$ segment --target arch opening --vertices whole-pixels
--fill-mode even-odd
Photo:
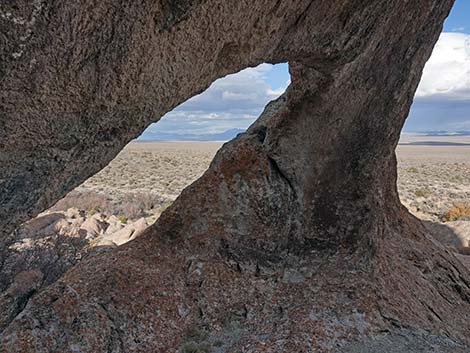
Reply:
[[[241,2],[238,9],[208,6],[213,2],[202,2],[194,8],[184,8],[181,22],[171,23],[172,28],[160,27],[156,35],[171,40],[151,41],[145,63],[153,63],[153,53],[170,54],[160,62],[171,65],[148,65],[149,71],[139,71],[132,97],[146,98],[142,83],[162,67],[162,86],[149,88],[161,92],[162,106],[172,107],[174,102],[195,92],[214,77],[246,65],[254,58],[268,60],[291,59],[292,84],[285,95],[268,105],[256,123],[222,148],[205,174],[190,186],[145,234],[113,252],[113,256],[97,256],[66,273],[59,282],[40,292],[19,317],[9,323],[2,347],[39,347],[49,343],[48,350],[81,349],[81,342],[97,351],[135,349],[137,342],[148,344],[147,349],[158,351],[184,351],[187,342],[197,349],[222,341],[216,349],[227,351],[248,349],[282,351],[326,351],[361,342],[368,349],[385,336],[384,350],[396,349],[396,342],[403,342],[403,334],[422,349],[424,331],[432,333],[433,346],[468,345],[468,272],[462,263],[429,238],[421,223],[404,210],[397,196],[395,147],[420,73],[452,1],[427,0],[422,3],[392,1],[369,4],[338,1],[332,6],[312,6],[312,2],[278,2],[258,12]],[[123,116],[103,113],[102,128],[111,116],[116,125],[98,132],[88,146],[96,153],[89,158],[74,158],[84,164],[70,167],[79,169],[92,160],[92,170],[114,153],[98,157],[94,142],[104,143],[117,149],[150,121],[137,117],[154,107],[138,105],[134,130],[130,134],[122,129]],[[188,59],[201,38],[214,41],[208,55],[193,56],[200,60],[187,71]],[[126,26],[126,39],[131,36],[149,38],[146,31],[156,21],[144,18],[133,26]],[[29,272],[19,277],[30,284],[19,304],[23,304],[41,283],[40,274]],[[218,20],[203,28],[199,27],[200,11]],[[204,78],[184,87],[175,78],[188,76]],[[142,51],[130,50],[130,63],[139,65]],[[97,325],[111,333],[97,341]],[[35,325],[31,336],[31,323],[54,323],[49,327]],[[104,55],[117,54],[110,43]],[[66,171],[59,180],[71,182]],[[208,57],[212,66],[203,66]],[[110,38],[120,38],[120,30]],[[226,17],[216,16],[219,9]],[[135,301],[136,292],[143,300]],[[123,72],[113,67],[110,72]]]
[[[52,283],[83,258],[98,255],[123,245],[137,238],[158,219],[162,212],[172,204],[186,186],[192,183],[206,171],[215,154],[224,143],[241,133],[256,120],[266,103],[282,94],[288,84],[289,76],[287,64],[272,65],[263,64],[215,81],[206,91],[183,104],[151,126],[138,138],[130,142],[107,166],[74,189],[50,208],[20,226],[10,235],[6,247],[1,249],[2,263],[0,270],[0,292],[5,291],[26,276],[35,286],[44,286]],[[25,307],[12,302],[18,312]]]

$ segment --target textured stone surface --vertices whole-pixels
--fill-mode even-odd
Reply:
[[[3,37],[7,50],[2,53],[4,80],[1,148],[2,220],[7,228],[40,210],[103,165],[129,140],[149,123],[223,74],[265,61],[289,61],[292,83],[283,97],[271,103],[251,129],[223,147],[203,177],[186,189],[156,223],[137,239],[108,253],[84,260],[51,285],[33,296],[20,314],[0,334],[0,351],[37,352],[325,352],[426,351],[445,352],[467,352],[470,348],[470,273],[460,260],[430,237],[425,227],[400,204],[396,189],[396,164],[394,150],[423,67],[441,30],[441,25],[453,2],[440,0],[314,1],[204,1],[121,3],[89,3],[35,2],[41,10],[32,26],[38,29],[28,40],[21,55],[14,51],[18,41],[11,30]],[[35,77],[28,69],[32,59],[45,66],[47,57],[49,69],[38,70]],[[29,282],[34,289],[34,274],[28,274]],[[51,179],[61,187],[51,188]]]

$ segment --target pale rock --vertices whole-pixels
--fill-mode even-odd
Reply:
[[[126,226],[120,230],[112,234],[106,234],[103,238],[111,241],[118,245],[121,245],[130,241],[136,238],[142,234],[148,226],[148,224],[144,217]]]
[[[99,218],[95,217],[90,217],[80,226],[80,230],[86,232],[86,236],[90,238],[93,238],[98,236],[104,233],[108,225],[106,222],[99,220]]]
[[[37,235],[43,232],[51,231],[54,227],[54,224],[58,221],[64,219],[64,215],[60,213],[49,213],[33,219],[27,222],[22,229],[26,234]]]
[[[119,218],[114,215],[111,215],[107,220],[107,222],[109,225],[106,230],[104,234],[109,235],[117,232],[125,227],[125,225],[119,219]]]
[[[74,207],[71,207],[73,208],[69,208],[65,213],[65,216],[68,218],[74,219],[85,218],[85,212]]]

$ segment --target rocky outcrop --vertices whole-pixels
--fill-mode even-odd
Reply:
[[[84,211],[76,209],[69,209],[64,212],[46,213],[24,224],[11,234],[8,240],[0,249],[0,323],[0,331],[7,327],[10,323],[26,306],[30,298],[42,288],[52,284],[60,278],[68,270],[82,260],[110,250],[138,237],[148,227],[146,220],[142,219],[124,224],[115,216],[106,216],[102,214],[86,215]]]
[[[269,104],[260,118],[249,130],[222,148],[203,177],[186,189],[158,221],[136,240],[107,253],[84,260],[51,285],[37,293],[1,334],[0,350],[24,352],[142,352],[248,352],[467,352],[470,347],[470,273],[460,260],[430,237],[425,227],[400,204],[396,189],[396,164],[394,150],[423,68],[453,1],[432,0],[404,1],[252,1],[228,2],[206,0],[173,4],[149,2],[112,7],[105,2],[88,8],[85,3],[37,2],[39,10],[32,14],[38,35],[26,38],[23,51],[17,53],[11,44],[16,42],[8,31],[5,107],[9,109],[2,138],[2,214],[9,215],[11,225],[42,208],[91,173],[103,166],[122,146],[154,118],[205,87],[217,77],[263,61],[289,61],[292,84],[281,98]],[[27,70],[33,58],[42,65],[46,56],[53,68],[33,75]],[[61,187],[51,189],[51,174]],[[28,182],[18,181],[17,175],[29,175]],[[33,46],[48,35],[48,44]]]

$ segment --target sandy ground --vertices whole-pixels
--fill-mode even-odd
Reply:
[[[107,167],[78,187],[75,191],[84,192],[95,192],[104,194],[116,204],[121,204],[131,195],[136,193],[152,195],[158,204],[150,210],[145,210],[147,221],[152,222],[157,219],[163,210],[171,204],[185,187],[202,175],[208,167],[218,149],[222,146],[223,142],[176,142],[131,142],[121,152]],[[107,213],[111,213],[107,210],[101,210]],[[123,215],[129,218],[128,214]]]
[[[455,203],[470,203],[470,146],[411,146],[401,145],[397,147],[398,170],[398,188],[402,201],[412,213],[423,219],[436,221]]]
[[[402,202],[415,215],[425,220],[437,221],[456,203],[470,204],[470,136],[430,136],[405,133],[401,135],[400,143],[397,148],[398,170],[398,188]]]
[[[80,214],[79,220],[87,220],[78,231],[84,229],[90,234],[90,240],[114,237],[118,244],[128,241],[133,233],[127,229],[138,226],[142,228],[156,221],[162,212],[174,201],[184,188],[203,174],[223,142],[132,142],[103,170],[85,182],[50,209],[45,211],[42,215],[58,212],[66,219],[66,226],[58,230],[62,233],[75,234],[76,217],[69,217],[68,214]],[[442,243],[466,258],[470,264],[470,253],[470,137],[436,137],[406,135],[397,148],[398,174],[398,189],[402,202],[413,214],[422,219],[432,235]],[[432,141],[430,145],[417,145],[409,144],[418,141]],[[105,231],[98,231],[103,224],[109,224]],[[461,145],[436,145],[436,143],[455,144]]]

